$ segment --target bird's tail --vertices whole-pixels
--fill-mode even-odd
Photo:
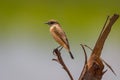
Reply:
[[[72,54],[70,50],[69,53],[72,59],[74,59],[73,55]]]

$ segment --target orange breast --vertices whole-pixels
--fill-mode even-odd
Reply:
[[[56,30],[54,26],[50,28],[50,32],[57,43],[58,43],[65,48],[68,49],[68,46],[61,40],[60,36],[59,36],[55,33],[55,29]]]

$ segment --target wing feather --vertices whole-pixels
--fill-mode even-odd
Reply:
[[[53,31],[55,32],[58,37],[59,35],[59,37],[69,48],[69,43],[66,35],[64,31],[60,28],[54,28],[57,29]]]

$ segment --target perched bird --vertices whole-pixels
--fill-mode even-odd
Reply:
[[[65,50],[66,48],[70,54],[71,58],[74,59],[74,58],[70,50],[69,42],[68,41],[67,37],[65,33],[61,27],[58,21],[52,19],[50,20],[45,24],[48,24],[50,27],[50,32],[55,40],[57,41],[55,42],[57,42],[61,45],[57,48],[62,47],[61,50],[64,46]]]

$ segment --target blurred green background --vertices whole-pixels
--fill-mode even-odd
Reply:
[[[68,66],[73,74],[75,80],[77,80],[79,76],[83,66],[84,62],[84,56],[83,51],[80,46],[79,44],[85,44],[93,48],[100,32],[106,19],[108,15],[112,16],[115,13],[120,14],[120,1],[118,0],[63,0],[0,0],[0,80],[55,80],[59,79],[66,80],[70,80],[65,71],[61,69],[61,66],[51,60],[51,59],[55,57],[52,55],[52,50],[58,46],[58,44],[54,41],[49,33],[49,29],[48,25],[43,24],[46,22],[50,19],[55,19],[59,21],[61,23],[62,27],[66,33],[70,43],[71,49],[74,55],[75,59],[76,60],[71,60],[66,50],[62,50],[63,54],[62,55]],[[120,53],[120,32],[120,19],[118,19],[115,24],[114,24],[110,34],[109,35],[104,46],[102,57],[105,61],[109,63],[115,71],[117,75],[118,76],[114,76],[110,70],[108,68],[108,72],[103,76],[103,80],[119,80],[120,78],[120,62],[119,64],[120,58],[119,59]],[[88,56],[92,52],[88,49],[87,48]]]

